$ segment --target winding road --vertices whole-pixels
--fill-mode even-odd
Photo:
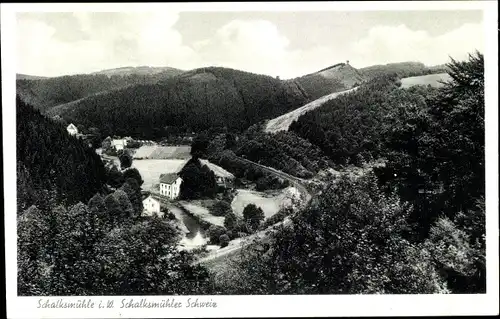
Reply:
[[[268,228],[243,238],[241,238],[231,241],[228,246],[212,252],[208,256],[201,258],[194,262],[194,264],[200,264],[217,261],[218,259],[223,258],[238,251],[243,247],[245,243],[252,241],[255,239],[262,239],[266,237],[270,231],[272,232],[275,227],[282,224],[286,227],[291,221],[288,217],[281,222],[276,223]],[[304,207],[308,204],[312,197],[307,187],[306,181],[303,179],[295,177],[283,172],[240,157],[239,159],[253,165],[257,166],[273,175],[288,181],[300,192],[303,199],[302,204]]]

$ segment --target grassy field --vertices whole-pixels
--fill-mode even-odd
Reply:
[[[183,201],[179,202],[182,206],[184,208],[194,215],[202,219],[207,222],[215,225],[222,226],[224,225],[224,217],[217,216],[213,216],[206,207],[204,207],[196,203],[196,201],[191,202],[187,202]]]
[[[159,175],[167,173],[179,173],[190,158],[190,157],[183,159],[138,159],[134,160],[132,166],[138,169],[144,181],[143,188],[145,190],[150,190],[154,185],[159,183]],[[201,160],[202,164],[206,165],[217,174],[227,177],[233,177],[233,175],[222,168],[205,160]]]
[[[159,175],[167,173],[178,173],[184,166],[188,160],[186,159],[166,159],[162,160],[152,159],[145,160],[134,160],[131,166],[138,169],[144,181],[142,188],[145,190],[150,190],[154,184],[159,184]]]
[[[440,87],[444,84],[440,83],[440,81],[448,81],[452,78],[446,73],[441,73],[437,74],[432,74],[420,76],[410,77],[405,78],[401,79],[401,83],[402,83],[401,87],[406,88],[417,85],[430,85],[434,87]]]
[[[270,196],[265,193],[242,189],[238,189],[236,195],[231,204],[233,211],[237,214],[242,215],[244,209],[247,205],[252,203],[259,207],[261,207],[264,212],[266,218],[272,216],[278,212],[283,205],[288,205],[291,203],[291,199],[294,195],[299,196],[297,191],[294,187],[290,187],[285,189],[277,195]]]
[[[189,146],[158,146],[143,146],[138,149],[135,153],[133,157],[135,158],[152,159],[188,159],[192,156],[190,155],[191,147]]]

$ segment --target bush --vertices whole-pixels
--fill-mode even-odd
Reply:
[[[218,201],[211,207],[210,211],[212,215],[217,216],[225,216],[232,211],[231,205],[228,202],[224,201]]]
[[[259,207],[253,204],[249,204],[244,208],[243,213],[243,215],[245,223],[249,226],[250,230],[254,231],[259,227],[260,223],[264,220],[265,216],[263,210]]]
[[[122,170],[123,170],[130,167],[132,164],[132,156],[126,151],[121,150],[118,152],[118,156],[120,161],[120,166]]]
[[[288,208],[283,208],[279,210],[276,214],[266,219],[265,220],[261,226],[262,230],[263,229],[267,228],[277,223],[282,221],[294,211],[291,208],[287,207]]]
[[[127,142],[127,148],[136,149],[142,146],[142,142],[141,144],[140,142],[133,140]]]
[[[224,227],[229,230],[233,230],[233,229],[237,228],[238,222],[238,218],[232,211],[225,216],[224,223]]]
[[[226,234],[224,234],[219,237],[219,243],[221,247],[222,248],[228,246],[230,239],[228,235]]]
[[[224,227],[215,225],[211,225],[208,230],[207,232],[208,238],[209,236],[210,243],[215,245],[219,244],[220,236],[226,233],[226,229]]]
[[[169,220],[176,220],[176,216],[172,212],[167,209],[161,211],[164,213],[163,218]]]

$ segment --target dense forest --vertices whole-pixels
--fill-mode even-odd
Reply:
[[[113,165],[104,166],[99,156],[80,140],[68,134],[65,127],[41,114],[17,98],[17,189],[18,207],[17,221],[18,239],[18,293],[23,296],[44,295],[86,295],[189,294],[209,283],[207,270],[200,266],[194,267],[190,266],[194,256],[176,249],[181,232],[169,220],[140,217],[143,210],[141,186],[143,181],[135,167],[120,171]]]
[[[292,132],[282,131],[275,134],[265,133],[261,130],[253,132],[249,131],[239,139],[234,153],[239,156],[243,156],[248,159],[266,166],[272,167],[295,176],[303,178],[309,178],[313,176],[322,169],[328,168],[331,164],[320,148],[306,140],[301,138]]]
[[[479,52],[463,62],[453,61],[448,65],[452,81],[440,89],[414,88],[406,92],[392,88],[400,103],[387,110],[386,125],[376,126],[383,129],[377,139],[385,152],[377,155],[386,158],[386,165],[358,177],[346,174],[328,184],[307,208],[291,216],[293,223],[288,227],[282,226],[268,243],[257,242],[245,248],[238,258],[231,261],[219,279],[222,293],[247,294],[283,294],[308,293],[312,294],[383,293],[484,293],[486,288],[485,251],[484,160],[484,58]],[[365,103],[373,106],[376,99]]]
[[[305,114],[291,124],[289,130],[317,146],[336,164],[343,165],[350,163],[360,164],[364,160],[369,160],[380,157],[382,147],[382,129],[385,124],[386,115],[397,103],[412,103],[407,98],[398,96],[392,99],[392,96],[398,94],[410,95],[403,91],[396,91],[398,84],[397,75],[380,77],[370,81],[354,92],[340,96],[325,103],[320,107]]]
[[[139,84],[151,84],[156,83],[160,80],[169,77],[182,73],[181,70],[172,69],[161,72],[152,74],[131,74],[119,75],[97,74],[82,74],[49,78],[33,79],[29,79],[22,77],[16,81],[16,89],[19,96],[27,103],[42,111],[45,111],[56,105],[68,103],[97,93],[126,87]]]
[[[60,115],[68,121],[88,127],[98,127],[105,135],[138,136],[145,138],[154,138],[164,136],[165,127],[170,126],[184,127],[196,132],[213,127],[227,127],[232,130],[242,130],[257,122],[280,115],[308,103],[307,97],[295,86],[271,77],[229,69],[212,67],[190,71],[178,76],[162,80],[159,84],[145,85],[138,85],[86,98],[74,103],[69,107],[62,106],[54,108],[50,111],[50,115]]]
[[[209,277],[206,269],[200,266],[190,267],[193,257],[191,253],[181,252],[177,249],[180,232],[168,221],[157,217],[149,218],[140,218],[126,191],[130,186],[127,181],[121,188],[105,196],[97,194],[91,198],[88,204],[80,203],[70,206],[55,206],[50,209],[45,209],[32,206],[18,216],[18,293],[23,296],[44,295],[149,295],[194,294],[208,284]]]
[[[102,190],[105,184],[105,169],[100,157],[82,141],[68,134],[65,127],[45,117],[31,106],[26,104],[18,98],[17,102],[16,122],[17,148],[16,152],[17,160],[17,184],[18,210],[22,211],[33,204],[44,205],[49,205],[55,202],[61,202],[73,205],[79,201],[86,201],[97,192]]]

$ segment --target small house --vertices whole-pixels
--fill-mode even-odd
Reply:
[[[78,130],[76,126],[72,123],[67,126],[67,130],[70,135],[74,136],[78,134]]]
[[[118,152],[118,150],[123,150],[126,146],[127,145],[127,141],[124,139],[114,139],[112,140],[112,144]]]
[[[183,179],[176,174],[161,174],[160,177],[160,194],[167,197],[171,199],[177,199],[180,193],[180,187]]]
[[[235,185],[234,184],[235,176],[231,173],[219,166],[215,165],[207,160],[201,159],[200,161],[202,165],[207,165],[210,170],[214,173],[217,185],[222,187],[231,188]]]
[[[143,200],[143,209],[144,207],[143,214],[145,216],[151,216],[155,214],[159,216],[161,216],[161,204],[159,200],[155,198],[150,195],[150,196]]]

